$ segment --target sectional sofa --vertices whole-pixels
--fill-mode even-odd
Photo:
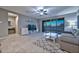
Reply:
[[[60,45],[60,49],[64,50],[68,52],[75,53],[79,53],[79,36],[75,36],[71,34],[67,33],[63,33],[61,36],[61,38],[60,36],[58,42]]]

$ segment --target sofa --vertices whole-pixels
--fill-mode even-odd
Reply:
[[[64,50],[71,53],[78,53],[79,51],[79,36],[75,36],[71,34],[67,33],[63,33],[62,35],[61,33],[61,38],[60,36],[58,42],[60,45],[60,49]]]

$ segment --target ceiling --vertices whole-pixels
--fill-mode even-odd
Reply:
[[[38,19],[49,17],[56,16],[57,15],[61,15],[69,12],[76,12],[78,8],[79,7],[73,6],[0,6],[0,8],[6,9],[6,10],[10,11],[21,14],[26,16],[31,17]],[[42,7],[43,7],[43,8],[48,10],[47,15],[42,15],[42,16],[38,13],[35,11],[39,8]],[[71,11],[71,10],[72,10],[73,11]]]

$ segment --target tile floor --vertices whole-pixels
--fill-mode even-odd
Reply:
[[[17,34],[14,34],[10,35],[6,37],[2,38],[1,43],[0,41],[1,45],[0,49],[2,53],[50,53],[50,51],[42,48],[41,46],[40,48],[40,44],[44,44],[42,43],[38,44],[38,40],[39,42],[42,40],[40,40],[43,35],[41,34],[34,34],[22,36]],[[59,53],[65,53],[59,49],[57,51],[53,50],[51,51]],[[49,46],[48,48],[50,48]],[[53,49],[53,48],[52,47],[52,49]]]

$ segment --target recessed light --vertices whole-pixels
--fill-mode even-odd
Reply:
[[[3,22],[1,21],[0,21],[1,24]]]

